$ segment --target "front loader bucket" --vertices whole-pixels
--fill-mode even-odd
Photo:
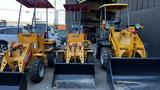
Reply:
[[[26,78],[24,73],[20,73],[6,72],[1,72],[0,75],[0,90],[27,90],[27,83]]]
[[[111,86],[112,84],[112,89],[128,90],[160,90],[160,59],[151,58],[145,59],[135,58],[131,59],[123,58],[111,58],[110,61],[109,66],[107,71],[109,74],[108,81],[109,79]]]
[[[95,86],[95,76],[94,67],[94,63],[87,63],[83,64],[77,63],[68,63],[70,64],[62,63],[56,63],[55,66],[54,70],[53,83],[52,85],[56,88],[94,88]]]

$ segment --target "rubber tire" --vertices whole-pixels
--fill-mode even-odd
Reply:
[[[94,63],[95,62],[94,55],[91,53],[90,52],[87,56],[87,63]]]
[[[31,81],[35,83],[38,83],[42,81],[44,77],[45,73],[45,65],[43,61],[38,59],[34,60],[33,59],[31,66],[29,70],[29,76]],[[39,69],[40,67],[44,68],[44,71],[42,76],[40,76],[40,70]]]
[[[54,50],[50,52],[47,58],[48,60],[48,67],[53,68],[54,67],[54,63],[56,56],[56,52]]]
[[[0,42],[0,45],[4,45],[6,47],[6,51],[8,49],[8,44],[6,42]],[[2,51],[0,51],[0,53],[4,53]],[[0,49],[1,50],[1,49]]]
[[[104,47],[102,47],[100,51],[101,51],[100,54],[100,61],[99,59],[101,67],[103,70],[106,70],[107,66],[108,61],[109,63],[110,55],[110,48]]]

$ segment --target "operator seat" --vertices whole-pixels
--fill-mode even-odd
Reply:
[[[114,30],[118,32],[122,30],[120,23],[121,25],[121,19],[117,17],[112,21],[115,28],[116,29]]]

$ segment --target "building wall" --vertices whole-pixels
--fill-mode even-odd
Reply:
[[[87,1],[83,3],[87,4],[90,10],[90,12],[84,13],[83,14],[83,24],[84,24],[90,27],[99,27],[99,21],[100,15],[99,8],[102,4],[103,6],[103,2],[89,1]]]
[[[17,25],[18,18],[19,14],[19,11],[20,3],[19,3],[15,0],[1,0],[0,7],[0,20],[6,20],[8,25]],[[33,15],[33,9],[28,8],[24,6],[23,5],[21,16],[21,25],[22,23],[25,24],[31,24],[32,19]],[[46,9],[37,9],[36,18],[40,20],[45,21],[46,19]],[[54,9],[50,9],[47,11],[49,11],[48,15],[49,21],[48,21],[50,25],[53,25],[54,21]],[[51,1],[52,4],[53,0],[52,0],[48,0]]]
[[[95,28],[99,27],[99,16],[100,18],[99,13],[99,6],[103,5],[103,4],[108,2],[109,1],[111,0],[66,0],[66,3],[69,4],[75,4],[80,2],[81,1],[85,1],[80,4],[87,4],[90,10],[90,12],[87,12],[83,13],[82,11],[82,18],[81,21],[82,19],[82,24],[87,27],[91,27],[91,28],[95,27]],[[66,17],[66,21],[68,29],[70,29],[71,23],[71,22],[75,20],[74,14],[73,12],[73,17],[71,13],[67,12],[66,14],[67,16]]]
[[[144,24],[145,27],[144,30],[140,31],[140,36],[142,37],[142,41],[145,43],[146,47],[146,48],[148,52],[149,57],[160,57],[160,37],[159,39],[160,31],[160,17],[159,19],[160,13],[160,0],[120,0],[120,2],[127,3],[129,3],[130,15],[130,23],[134,23],[132,24],[139,23]]]
[[[66,3],[66,0],[54,0],[55,12],[54,16],[55,14],[55,18],[54,25],[55,23],[55,28],[59,30],[66,30],[66,14],[64,13],[66,13],[63,5]]]
[[[66,26],[65,11],[64,7],[62,6],[64,5],[66,0],[49,0],[50,2],[55,8],[51,9],[48,10],[48,19],[49,25],[53,25],[57,26],[54,28],[58,29],[62,29],[64,30]],[[0,7],[0,20],[5,20],[7,21],[7,25],[17,25],[18,20],[19,12],[20,3],[16,2],[16,0],[3,0],[2,2],[1,0]],[[28,8],[24,6],[23,6],[21,18],[21,23],[22,25],[31,24],[32,19],[33,15],[33,9]],[[37,9],[36,16],[37,19],[41,21],[46,21],[46,9]]]

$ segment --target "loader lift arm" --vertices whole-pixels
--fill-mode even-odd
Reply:
[[[112,90],[115,90],[116,88],[129,89],[133,89],[137,90],[141,89],[145,89],[147,88],[148,90],[159,89],[160,87],[156,85],[160,84],[160,72],[159,68],[160,64],[160,59],[158,58],[148,58],[145,49],[144,45],[142,41],[137,32],[139,30],[143,29],[143,26],[139,24],[134,25],[130,25],[129,12],[130,11],[127,11],[128,24],[127,27],[122,28],[118,28],[117,29],[116,24],[120,22],[116,22],[113,20],[108,20],[106,19],[107,11],[110,12],[115,12],[117,16],[117,12],[123,10],[128,10],[128,6],[128,4],[118,3],[115,3],[111,4],[106,4],[101,6],[100,8],[101,12],[104,11],[103,17],[103,19],[101,15],[101,19],[100,25],[104,24],[102,21],[103,20],[106,22],[104,26],[106,27],[101,28],[102,33],[106,32],[104,31],[109,31],[109,33],[105,35],[104,33],[102,39],[107,41],[107,42],[111,43],[111,47],[109,48],[103,47],[99,47],[102,52],[100,55],[100,60],[101,62],[105,60],[107,61],[106,65],[101,64],[104,65],[107,73],[107,81],[110,85]],[[111,52],[107,53],[106,52],[110,50],[110,51]],[[112,23],[107,23],[110,22]]]
[[[94,65],[94,60],[93,51],[90,47],[91,45],[90,41],[89,41],[85,39],[85,35],[83,30],[83,26],[81,23],[81,13],[78,18],[75,22],[71,21],[73,23],[69,26],[71,26],[71,29],[67,30],[69,31],[67,39],[67,44],[64,50],[57,50],[58,54],[57,58],[55,62],[55,66],[53,78],[53,86],[59,88],[93,88],[95,87],[95,83],[94,78],[95,78]],[[88,11],[88,9],[87,5],[79,4],[66,4],[64,6],[67,12],[77,13],[78,15],[78,12],[84,12]]]
[[[53,45],[54,43],[54,41],[49,39],[45,37],[43,37],[33,31],[35,22],[36,10],[36,8],[47,8],[46,10],[47,12],[48,13],[48,8],[52,8],[54,8],[53,7],[48,0],[15,0],[20,3],[21,3],[20,7],[18,23],[18,33],[17,38],[18,36],[18,42],[11,44],[10,48],[5,52],[3,58],[2,57],[2,62],[0,65],[0,89],[3,90],[27,90],[27,82],[25,74],[25,70],[28,69],[29,73],[29,76],[32,82],[37,83],[42,81],[45,73],[45,65],[46,65],[50,62],[48,61],[52,61],[52,65],[55,53],[51,53],[54,52],[53,48],[51,49],[46,48],[46,45]],[[22,5],[23,5],[29,8],[34,8],[33,18],[32,23],[32,27],[31,29],[29,28],[30,33],[23,32],[19,30],[21,18]],[[48,32],[47,30],[47,26],[46,28],[44,31],[44,32]],[[46,20],[47,20],[48,16],[48,14],[47,14],[46,15]],[[49,56],[53,56],[52,58],[48,58]],[[47,22],[49,21],[46,21],[46,24]],[[22,29],[25,30],[25,29],[26,28]]]

